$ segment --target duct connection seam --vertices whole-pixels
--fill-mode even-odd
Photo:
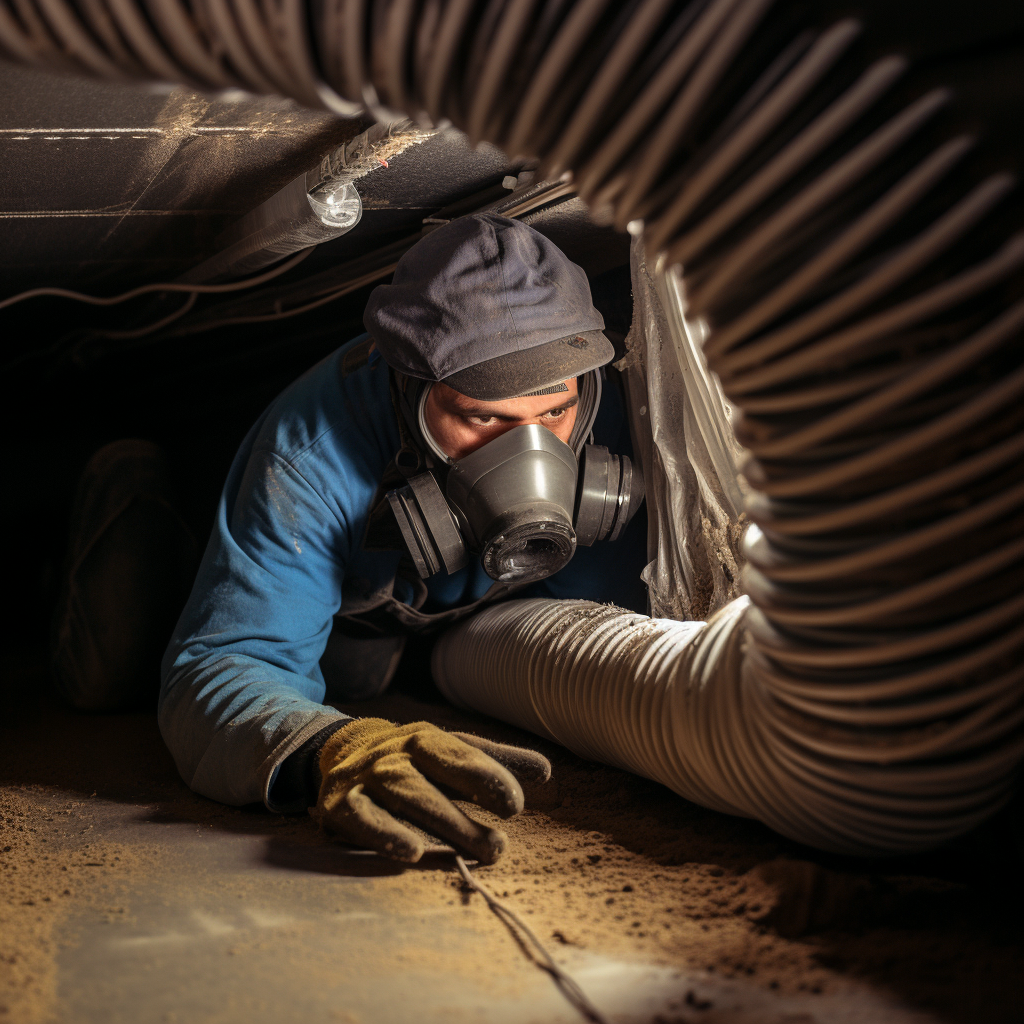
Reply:
[[[706,357],[738,411],[737,434],[750,453],[746,590],[752,605],[731,619],[743,672],[707,671],[692,685],[689,712],[707,731],[700,760],[687,768],[694,799],[761,818],[787,833],[828,848],[879,852],[928,846],[969,827],[1004,801],[1020,769],[1024,711],[1024,503],[1023,213],[1017,179],[1021,155],[1020,15],[1014,5],[974,4],[899,16],[918,38],[901,39],[889,4],[865,2],[861,21],[842,16],[842,6],[766,0],[575,0],[447,0],[279,0],[111,0],[70,5],[62,0],[0,0],[0,47],[13,59],[64,70],[281,93],[341,112],[384,107],[437,123],[447,118],[471,137],[540,160],[540,175],[568,173],[597,218],[619,226],[642,222],[647,251],[681,277],[687,315],[708,321]],[[677,628],[619,619],[626,636]],[[616,658],[633,649],[601,631]],[[794,805],[787,787],[808,797]],[[609,746],[605,760],[627,758]]]

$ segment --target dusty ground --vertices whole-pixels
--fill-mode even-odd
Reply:
[[[29,1024],[51,1020],[276,1021],[307,998],[306,1015],[358,1024],[432,1020],[502,1020],[540,1023],[580,1020],[441,854],[410,871],[327,843],[307,817],[274,818],[257,808],[230,809],[195,796],[179,781],[150,715],[76,716],[48,697],[45,677],[23,667],[16,690],[29,695],[5,712],[0,763],[0,1020]],[[479,878],[521,914],[613,1020],[673,1024],[752,1021],[783,1024],[841,1021],[1015,1022],[1024,1019],[1020,862],[1006,818],[931,857],[871,864],[825,857],[777,838],[765,828],[688,805],[658,785],[600,766],[444,705],[429,687],[407,683],[401,691],[358,709],[405,722],[422,718],[519,742],[535,742],[554,762],[552,782],[527,789],[527,812],[506,824],[512,850],[500,864],[478,870]]]

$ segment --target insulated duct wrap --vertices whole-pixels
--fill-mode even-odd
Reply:
[[[325,155],[318,166],[304,173],[228,228],[215,240],[216,254],[186,273],[180,280],[190,283],[203,283],[223,277],[250,274],[297,251],[329,241],[351,230],[361,217],[362,207],[354,183],[408,148],[428,139],[433,133],[404,120],[396,123],[378,123]]]
[[[734,432],[748,451],[744,588],[751,602],[702,632],[626,616],[580,647],[578,664],[540,628],[504,649],[507,666],[476,648],[504,640],[520,603],[493,610],[443,641],[438,670],[450,693],[487,711],[489,676],[510,680],[496,712],[544,732],[573,698],[556,738],[582,751],[587,729],[603,730],[593,755],[658,776],[702,803],[756,816],[789,835],[831,849],[883,852],[926,847],[966,829],[999,806],[1019,776],[1024,710],[1024,274],[1024,216],[1017,179],[1023,155],[1022,5],[861,2],[855,20],[846,5],[789,0],[482,1],[120,0],[106,4],[0,0],[0,49],[13,59],[61,70],[285,94],[344,114],[366,107],[388,120],[402,113],[436,125],[447,118],[470,137],[540,161],[539,178],[571,171],[573,185],[600,220],[641,232],[671,332],[704,338],[704,353],[735,413]],[[679,691],[692,721],[668,743],[665,710]],[[632,701],[651,724],[629,726],[615,703]],[[579,612],[555,605],[550,631]],[[666,467],[680,458],[666,449],[656,453]],[[680,444],[663,431],[655,445]]]
[[[631,328],[625,342],[626,354],[616,365],[623,380],[631,422],[634,449],[642,467],[647,497],[649,563],[641,574],[648,588],[649,612],[659,618],[702,620],[740,594],[741,542],[746,519],[736,466],[742,455],[718,381],[708,372],[699,345],[707,333],[707,324],[686,318],[674,294],[661,295],[672,282],[654,271],[646,259],[642,238],[637,235],[631,243],[631,273],[634,308]]]

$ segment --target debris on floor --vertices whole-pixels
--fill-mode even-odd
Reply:
[[[412,870],[330,843],[305,815],[277,818],[258,808],[227,808],[190,793],[178,778],[150,715],[80,716],[46,704],[8,717],[0,768],[0,1021],[34,1024],[49,1021],[275,1021],[307,1014],[352,1024],[474,1020],[542,1024],[581,1019],[455,870],[452,856],[434,853]],[[1021,1020],[1024,943],[1019,932],[1019,880],[992,830],[940,856],[874,864],[826,857],[782,840],[758,824],[705,811],[645,780],[590,763],[499,724],[456,711],[430,696],[396,693],[350,710],[405,721],[420,719],[540,746],[555,765],[551,783],[527,788],[527,811],[503,824],[512,842],[505,859],[473,873],[524,919],[591,999],[615,1024],[691,1024],[695,1022],[1007,1022]]]

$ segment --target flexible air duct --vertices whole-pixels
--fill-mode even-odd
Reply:
[[[1021,753],[1020,668],[950,698],[944,697],[939,679],[916,700],[904,700],[906,679],[895,679],[873,688],[876,705],[828,716],[849,728],[831,728],[825,715],[794,713],[784,681],[780,687],[747,642],[748,597],[727,604],[708,624],[650,618],[592,602],[531,600],[509,602],[485,611],[440,638],[431,663],[440,688],[450,700],[517,725],[559,743],[585,759],[610,764],[661,782],[701,806],[761,820],[783,835],[828,851],[862,855],[894,854],[935,846],[973,827],[1001,805]],[[947,720],[958,714],[957,725],[930,730],[917,723]],[[885,699],[899,711],[887,719],[878,709]]]
[[[361,106],[454,125],[513,154],[539,157],[541,177],[568,172],[597,217],[622,227],[638,224],[680,316],[707,321],[705,354],[738,414],[735,432],[751,454],[743,474],[752,489],[744,585],[752,604],[683,644],[684,628],[620,619],[579,657],[631,664],[641,707],[680,687],[692,721],[683,733],[608,731],[602,757],[655,774],[647,742],[694,799],[761,818],[788,833],[829,848],[884,851],[927,846],[970,826],[1005,799],[1021,763],[1024,543],[1024,380],[1019,118],[1023,103],[1020,5],[861,2],[853,19],[845,5],[791,0],[506,0],[282,0],[266,4],[250,0],[0,0],[0,47],[14,59],[63,70],[279,92],[345,113]],[[568,696],[569,663],[541,687],[521,681],[540,723]],[[446,686],[470,699],[457,665],[480,665],[474,624],[462,627],[466,651],[444,655]],[[546,673],[553,638],[540,632],[521,656]],[[573,727],[586,733],[607,712],[596,705]],[[628,659],[660,632],[649,666]],[[695,755],[669,746],[666,735],[697,743]],[[549,611],[571,636],[573,610]]]

